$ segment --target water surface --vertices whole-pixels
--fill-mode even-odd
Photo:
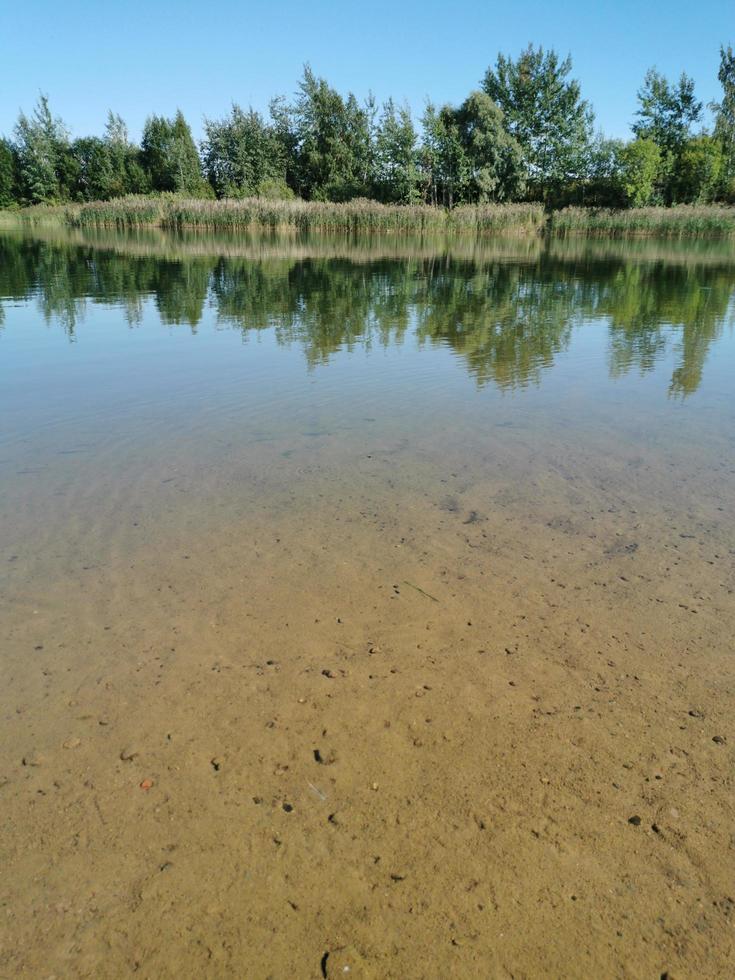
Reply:
[[[123,972],[142,962],[150,975],[213,969],[316,976],[325,950],[383,976],[515,973],[639,975],[652,970],[716,975],[726,961],[716,910],[691,940],[691,907],[725,902],[729,871],[722,860],[731,801],[723,742],[735,616],[735,256],[724,244],[355,241],[98,233],[92,234],[0,234],[0,588],[3,660],[2,735],[9,819],[4,900],[14,917],[10,967]],[[630,847],[628,817],[635,811],[664,826],[667,843]],[[43,838],[55,864],[36,863],[30,841]],[[51,944],[47,953],[29,923],[41,921]]]

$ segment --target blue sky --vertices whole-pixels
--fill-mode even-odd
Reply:
[[[530,41],[573,55],[574,73],[595,110],[597,126],[611,136],[626,136],[636,105],[635,93],[647,68],[654,65],[672,78],[684,70],[695,78],[698,96],[706,102],[718,97],[717,69],[720,43],[735,43],[735,0],[627,0],[547,2],[536,0],[456,0],[452,3],[429,0],[351,2],[335,0],[225,0],[207,5],[189,0],[0,0],[0,133],[10,134],[20,108],[30,110],[40,90],[49,94],[53,110],[64,118],[74,136],[102,131],[108,107],[122,114],[136,139],[149,112],[171,114],[180,106],[199,137],[204,116],[222,116],[233,100],[265,111],[272,95],[293,93],[305,61],[341,91],[351,90],[362,99],[371,88],[380,102],[389,96],[407,101],[419,115],[427,96],[437,102],[458,102],[475,86],[499,51],[515,55]]]

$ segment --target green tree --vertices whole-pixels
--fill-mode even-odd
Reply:
[[[7,208],[16,203],[17,197],[16,174],[16,160],[15,151],[10,141],[4,138],[0,138],[0,208]]]
[[[555,51],[529,45],[516,60],[499,54],[494,68],[488,68],[483,81],[483,90],[503,110],[506,129],[522,147],[529,170],[529,180],[539,188],[539,192],[545,199],[551,190],[583,174],[586,156],[592,133],[593,114],[588,102],[582,99],[579,82],[569,77],[572,67],[571,57],[561,60]]]
[[[720,65],[717,77],[723,89],[722,100],[711,106],[715,114],[715,125],[714,134],[721,144],[722,150],[722,191],[735,202],[735,56],[731,46],[720,48]]]
[[[620,187],[621,169],[620,161],[624,144],[623,140],[606,138],[602,133],[598,133],[590,145],[588,153],[585,180],[575,187],[569,188],[567,192],[569,201],[589,206],[604,207],[620,207],[627,203]]]
[[[298,152],[298,140],[293,112],[293,108],[283,96],[279,96],[271,100],[269,107],[273,136],[280,156],[284,163],[286,184],[294,191],[299,191],[300,179]]]
[[[251,108],[245,113],[238,104],[233,104],[230,115],[221,120],[205,120],[205,137],[201,146],[205,174],[218,196],[247,196],[256,195],[265,187],[277,182],[285,183],[286,169],[282,146],[273,127],[268,125],[260,114]]]
[[[638,207],[653,203],[662,163],[662,153],[656,142],[650,138],[640,137],[633,141],[619,146],[617,153],[617,179],[625,201],[629,206]]]
[[[142,139],[142,164],[149,176],[152,189],[156,191],[172,191],[193,194],[201,193],[203,184],[200,161],[190,128],[179,109],[172,121],[156,114],[148,118],[145,124]]]
[[[676,154],[690,134],[692,125],[701,118],[702,104],[694,95],[694,80],[682,73],[678,82],[673,85],[653,67],[646,74],[643,85],[638,94],[639,107],[636,112],[637,120],[632,127],[634,134],[639,137],[653,140],[666,153]]]
[[[465,200],[475,202],[500,201],[512,199],[522,194],[525,188],[525,168],[522,149],[515,139],[505,131],[503,123],[503,112],[485,92],[476,91],[471,93],[454,114],[460,142],[464,151],[467,172],[463,188]]]
[[[707,203],[713,201],[721,188],[724,159],[722,142],[714,136],[701,134],[688,140],[681,149],[677,161],[675,176],[674,194],[677,201],[688,203]]]
[[[441,127],[439,118],[435,105],[428,100],[421,120],[422,128],[422,138],[419,156],[425,202],[435,206],[439,203],[439,186],[441,178],[440,165]]]
[[[119,114],[113,113],[111,109],[108,114],[105,130],[104,140],[108,148],[110,163],[110,181],[108,189],[108,197],[115,197],[133,193],[144,193],[150,189],[140,158],[140,150],[130,142],[126,124]]]
[[[85,137],[75,140],[70,147],[71,164],[68,168],[70,196],[78,200],[105,200],[129,193],[140,193],[148,189],[139,160],[139,151],[129,141],[125,124],[121,117],[109,111],[104,137]]]
[[[397,109],[390,98],[384,105],[376,133],[376,162],[375,187],[378,197],[385,202],[396,203],[414,203],[419,199],[417,153],[417,135],[408,106],[404,105]]]
[[[71,152],[76,164],[76,179],[72,194],[73,198],[88,201],[109,199],[112,180],[112,167],[109,149],[105,141],[98,137],[83,137],[74,141],[71,147]]]
[[[371,92],[361,107],[353,93],[349,93],[345,102],[347,137],[353,157],[352,170],[358,193],[367,196],[372,196],[376,175],[376,147],[377,127],[376,123],[377,109],[374,97]]]
[[[471,179],[471,164],[464,147],[454,109],[447,104],[438,110],[430,101],[422,118],[423,132],[422,161],[424,167],[429,202],[451,208],[463,199]]]
[[[300,84],[297,98],[292,106],[274,105],[278,116],[276,123],[281,143],[290,143],[294,160],[291,170],[294,189],[308,199],[341,201],[369,193],[372,181],[371,164],[373,157],[371,114],[371,103],[362,108],[352,94],[346,100],[322,78],[317,78],[307,64]]]
[[[21,111],[15,129],[15,134],[19,181],[22,199],[28,203],[42,203],[60,201],[66,192],[66,155],[69,144],[67,131],[62,121],[52,115],[47,95],[41,94],[30,118]]]
[[[691,135],[692,126],[702,117],[702,103],[695,96],[693,79],[682,73],[677,83],[671,83],[653,67],[646,74],[642,88],[638,92],[639,107],[636,112],[637,120],[631,128],[637,137],[651,140],[658,145],[662,153],[657,187],[661,203],[670,204],[677,200],[676,194],[679,183],[678,172],[682,150]]]

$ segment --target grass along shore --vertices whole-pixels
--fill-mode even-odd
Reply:
[[[448,211],[442,208],[425,205],[388,205],[360,199],[345,203],[270,200],[263,198],[229,199],[216,201],[183,198],[172,195],[126,197],[109,201],[55,206],[39,206],[4,213],[29,224],[64,223],[70,227],[111,226],[126,228],[152,226],[170,229],[234,229],[238,228],[355,233],[433,234],[451,232],[530,235],[541,233],[545,223],[543,207],[535,204],[464,206]]]
[[[18,210],[0,212],[0,221],[33,225],[60,223],[73,228],[96,227],[190,229],[260,229],[339,232],[344,233],[455,234],[537,236],[546,232],[556,237],[580,235],[598,237],[727,237],[735,235],[735,206],[687,205],[618,210],[571,207],[547,213],[539,203],[463,205],[450,210],[426,205],[387,205],[364,199],[343,203],[269,200],[262,198],[232,199],[213,201],[165,195],[126,197],[108,201],[53,206],[41,205]]]
[[[550,230],[555,236],[562,237],[578,234],[597,237],[727,237],[735,235],[735,207],[722,205],[679,205],[672,207],[647,207],[618,210],[572,207],[553,212],[548,217]]]

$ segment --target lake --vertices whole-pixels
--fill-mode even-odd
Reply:
[[[0,230],[0,664],[0,800],[3,806],[1,973],[32,976],[254,976],[444,977],[449,976],[724,976],[731,973],[733,770],[735,691],[735,251],[726,243],[359,239]]]

